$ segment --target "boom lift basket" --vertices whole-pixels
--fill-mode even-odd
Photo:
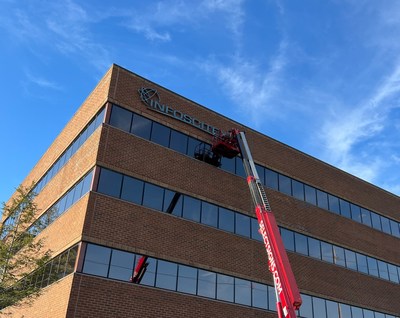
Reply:
[[[230,159],[235,157],[240,153],[240,149],[238,143],[236,135],[237,135],[238,131],[234,129],[233,129],[228,132],[229,133],[224,134],[220,131],[218,135],[213,135],[212,146],[212,150],[214,153],[219,155]]]

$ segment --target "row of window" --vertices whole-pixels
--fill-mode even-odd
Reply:
[[[256,167],[262,183],[268,187],[332,212],[366,225],[375,229],[396,237],[400,238],[400,223],[325,192],[264,167],[256,164]],[[199,140],[186,135],[132,112],[113,104],[109,124],[125,131],[154,142],[165,147],[175,150],[183,154],[193,157],[196,147],[203,142]],[[221,158],[221,168],[227,171],[243,177],[245,177],[243,166],[240,157],[233,159]],[[210,148],[210,144],[204,146]]]
[[[35,236],[36,236],[47,227],[52,223],[61,215],[71,206],[89,191],[91,186],[93,171],[90,171],[78,182],[72,187],[54,204],[44,213],[38,218],[38,220],[29,227],[28,232]]]
[[[0,233],[0,240],[1,240],[6,237],[9,232],[14,228],[14,226],[16,223],[22,210],[24,209],[24,205],[22,204],[20,204],[12,214],[8,216],[1,226]]]
[[[344,248],[322,241],[316,239],[284,228],[280,228],[281,236],[286,249],[290,251],[305,255],[350,269],[369,275],[381,278],[392,282],[398,284],[400,283],[400,267]]]
[[[160,211],[167,212],[180,217],[260,241],[263,241],[258,231],[259,225],[257,219],[189,196],[180,194],[165,188],[124,175],[101,167],[97,191],[102,193]],[[396,283],[400,282],[400,267],[376,259],[356,252],[297,233],[287,229],[281,228],[281,235],[285,246],[288,250],[341,266]],[[177,196],[177,201],[173,199]]]
[[[26,289],[31,289],[33,290],[46,287],[47,286],[74,272],[78,249],[78,245],[75,245],[57,256],[45,264],[28,275],[20,281],[18,283],[16,286],[21,285]]]
[[[275,292],[273,287],[260,283],[202,269],[153,258],[147,258],[148,266],[140,284],[163,289],[239,304],[276,312]],[[141,256],[136,254],[92,244],[87,244],[83,265],[83,273],[123,281],[129,282],[134,269]],[[306,318],[394,318],[394,316],[320,298],[302,294],[303,303],[299,311],[299,316]]]
[[[37,195],[47,184],[61,169],[83,144],[92,134],[96,129],[104,120],[105,107],[89,122],[89,123],[82,131],[78,136],[62,154],[57,160],[37,183],[32,190]],[[14,212],[14,215],[7,218],[4,222],[4,227],[12,227],[15,223],[16,219],[18,218],[18,214]],[[4,238],[6,234],[4,230],[0,235],[0,239]]]
[[[78,136],[69,146],[52,166],[40,180],[36,185],[33,191],[38,194],[44,187],[49,182],[77,151],[83,144],[92,134],[96,129],[99,126],[103,123],[104,119],[105,108],[103,108],[90,122],[81,132]]]

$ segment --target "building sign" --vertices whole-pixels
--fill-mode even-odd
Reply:
[[[206,132],[213,135],[219,133],[219,129],[202,121],[191,115],[185,113],[170,106],[161,103],[157,90],[150,88],[143,88],[143,87],[138,90],[141,99],[144,104],[150,109],[157,112],[188,124],[196,128]]]

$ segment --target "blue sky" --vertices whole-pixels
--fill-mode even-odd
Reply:
[[[271,0],[137,1],[85,1],[63,0],[54,1],[0,0],[0,58],[2,109],[0,172],[0,202],[7,201],[113,62],[184,96],[276,139],[396,194],[400,194],[400,40],[400,2],[395,0],[375,1],[354,0],[298,1]]]

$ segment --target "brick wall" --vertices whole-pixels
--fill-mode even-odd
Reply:
[[[95,277],[91,277],[80,274],[76,274],[73,284],[73,288],[66,318],[79,318],[136,317],[151,318],[155,317],[172,318],[182,317],[205,318],[214,317],[225,318],[240,317],[275,318],[276,314],[239,305],[226,303],[178,293],[172,293],[168,291],[141,286],[133,285],[129,283],[117,282]]]
[[[72,274],[65,277],[61,280],[43,289],[41,295],[30,304],[24,304],[18,307],[10,307],[3,309],[1,313],[5,315],[5,317],[22,318],[62,318],[66,317],[68,303],[73,279],[73,275]]]

